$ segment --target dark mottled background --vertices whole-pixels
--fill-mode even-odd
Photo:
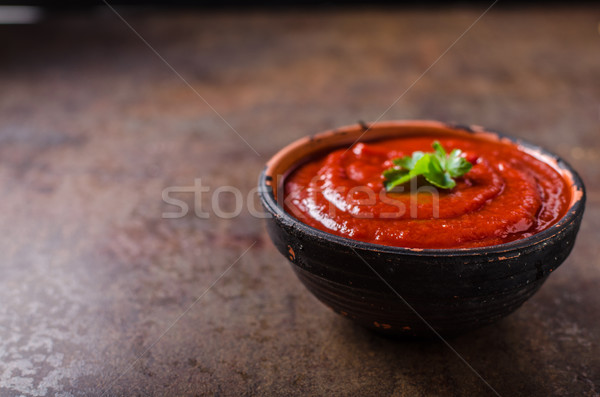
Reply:
[[[475,21],[487,5],[427,10],[369,8],[281,11],[121,10],[123,16],[258,153],[258,155],[108,9],[50,16],[36,25],[0,26],[0,233],[0,396],[199,395],[488,395],[492,392],[441,342],[386,340],[356,326],[325,308],[299,284],[286,260],[273,249],[260,222],[246,210],[236,219],[198,218],[192,212],[180,219],[162,219],[162,213],[174,209],[162,201],[163,188],[193,185],[196,178],[213,190],[224,183],[250,193],[266,160],[288,141],[329,128],[377,118]],[[386,113],[382,119],[422,118],[485,125],[535,142],[563,156],[579,170],[588,188],[588,206],[574,252],[538,293],[516,313],[497,324],[450,340],[455,349],[503,396],[596,395],[600,392],[600,278],[598,232],[600,225],[600,8],[594,5],[557,8],[493,8]],[[205,294],[206,289],[251,245],[238,262]],[[196,204],[211,208],[211,192],[203,194]],[[193,207],[193,195],[182,193],[177,196]],[[223,209],[232,208],[223,195]]]

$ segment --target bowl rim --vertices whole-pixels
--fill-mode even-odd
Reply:
[[[295,140],[281,149],[268,161],[259,178],[258,192],[264,207],[275,219],[289,227],[324,241],[328,240],[351,249],[393,254],[443,256],[465,256],[518,251],[535,246],[561,233],[583,213],[586,199],[586,191],[582,179],[572,166],[556,154],[530,142],[487,128],[476,125],[467,125],[428,120],[396,120],[390,121],[367,123],[362,122],[329,130]],[[382,128],[431,128],[480,136],[490,140],[514,143],[519,149],[554,168],[571,186],[571,201],[565,214],[554,224],[542,231],[527,237],[509,242],[490,246],[459,248],[414,248],[391,246],[366,242],[336,235],[310,226],[286,212],[276,199],[272,184],[273,180],[272,170],[289,153],[315,141],[333,139],[338,136],[347,136],[349,132],[363,131],[350,147],[358,142],[366,142],[384,138],[376,136],[367,136],[369,132]],[[303,161],[296,161],[286,172],[285,179],[289,173],[300,165]],[[343,147],[342,144],[333,144],[328,148]]]

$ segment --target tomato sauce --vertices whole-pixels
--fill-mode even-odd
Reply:
[[[442,135],[418,135],[356,144],[349,149],[341,148],[303,164],[285,179],[285,210],[308,225],[339,236],[382,245],[415,248],[463,248],[496,245],[527,237],[548,228],[565,214],[570,201],[570,190],[564,178],[551,166],[518,149],[515,144],[474,138]],[[456,180],[456,186],[449,190],[436,188],[417,178],[387,193],[382,172],[393,165],[391,159],[410,155],[415,151],[431,152],[433,140],[439,141],[448,153],[455,148],[462,150],[464,155],[473,165],[470,171]]]

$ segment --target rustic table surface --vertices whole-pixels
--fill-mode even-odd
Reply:
[[[119,10],[138,35],[106,7],[86,14],[53,15],[36,25],[0,26],[0,187],[1,191],[0,292],[0,396],[236,395],[397,395],[494,395],[488,383],[502,396],[597,395],[600,391],[600,243],[600,61],[599,8],[517,9],[493,8],[477,21],[486,7],[441,10],[373,9],[277,11]],[[472,369],[441,341],[387,340],[357,326],[321,305],[297,280],[288,262],[273,248],[255,211],[259,207],[252,189],[264,164],[279,148],[295,139],[327,128],[379,119],[423,118],[486,125],[529,140],[561,155],[580,172],[588,188],[587,210],[573,253],[532,299],[515,313],[496,324],[447,341]],[[186,216],[171,219],[180,209],[162,200],[165,188],[189,207]],[[240,189],[242,202],[230,191],[217,190],[221,185]]]

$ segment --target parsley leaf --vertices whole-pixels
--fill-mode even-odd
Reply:
[[[422,175],[428,182],[437,187],[444,189],[453,189],[456,185],[454,178],[462,176],[472,168],[472,164],[461,156],[462,151],[454,148],[448,156],[445,150],[439,142],[435,141],[432,145],[434,152],[430,153],[426,153],[419,151],[412,152],[412,156],[407,156],[393,159],[394,166],[383,171],[386,190],[389,191],[395,187],[403,184],[420,175]]]

